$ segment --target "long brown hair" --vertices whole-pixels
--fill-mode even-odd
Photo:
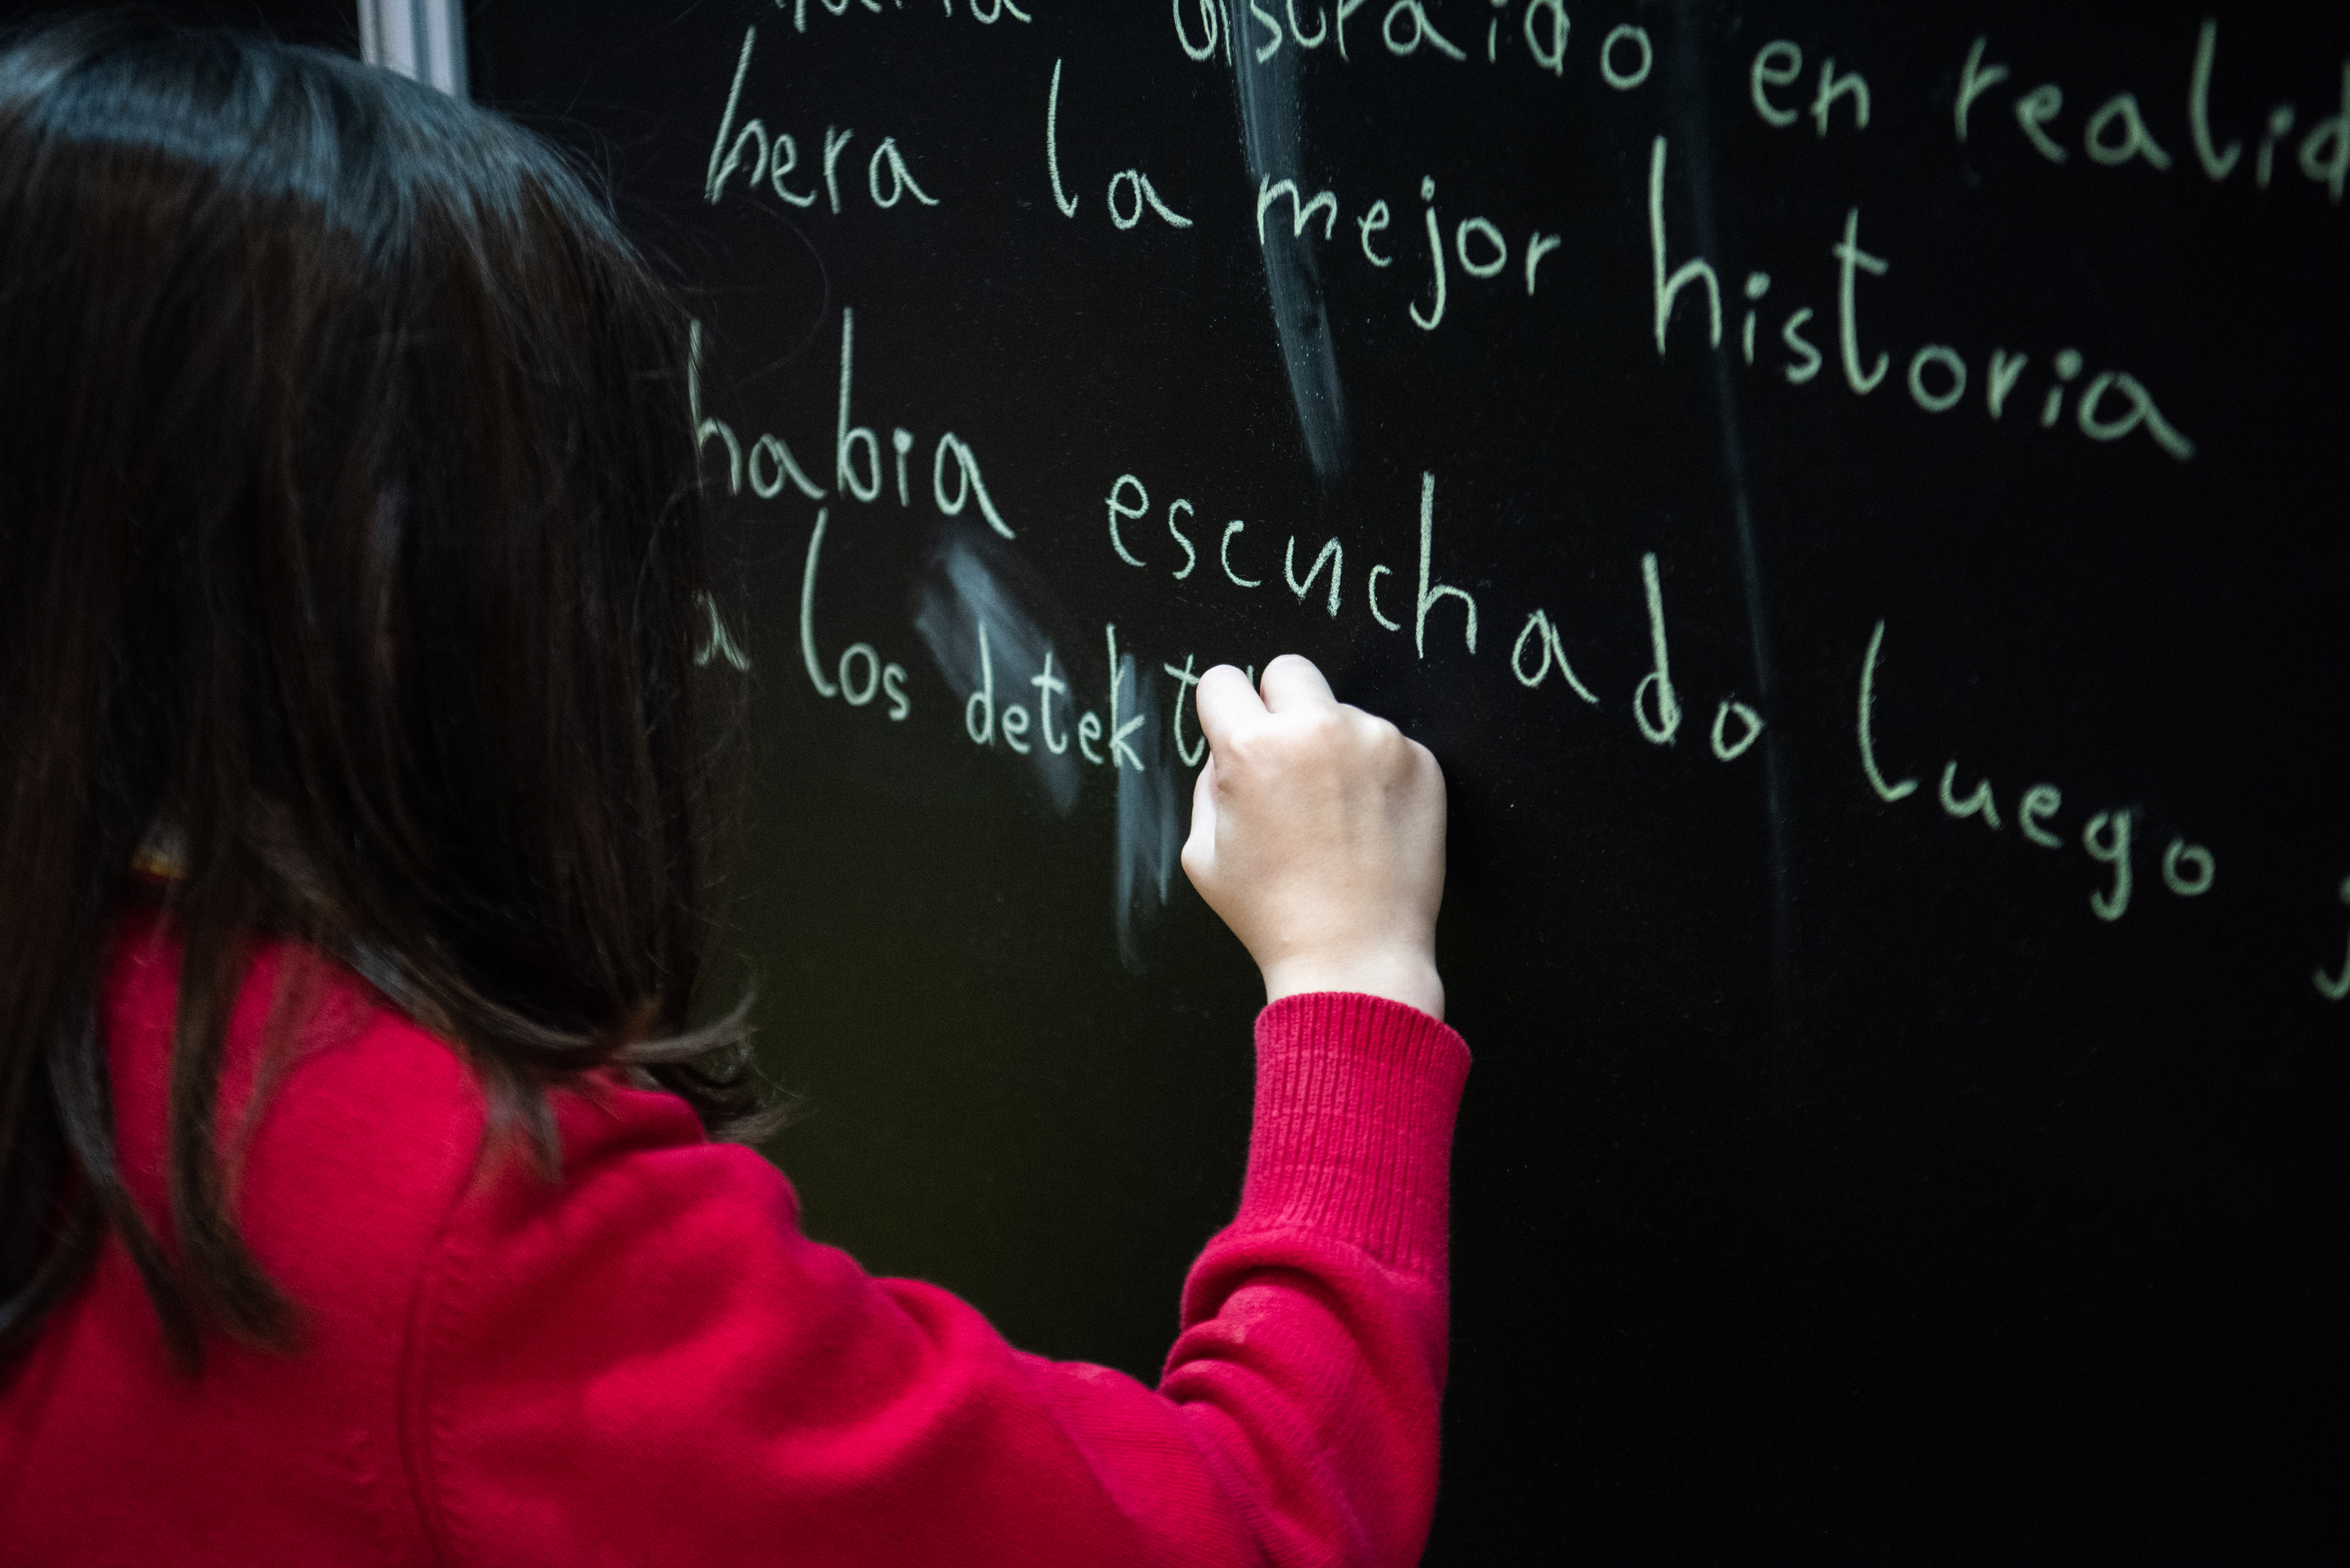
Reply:
[[[258,933],[286,932],[338,958],[469,1055],[498,1115],[553,1149],[546,1089],[583,1069],[620,1062],[683,1096],[721,1131],[752,1109],[739,1021],[688,1027],[711,934],[705,838],[709,781],[692,654],[705,576],[681,307],[619,232],[603,200],[557,153],[502,119],[334,55],[119,16],[47,26],[0,50],[0,1350],[28,1339],[111,1229],[130,1249],[174,1345],[192,1359],[205,1326],[284,1345],[290,1311],[237,1235],[213,1134],[225,1022]],[[172,913],[186,946],[170,1073],[168,1179],[175,1262],[128,1198],[116,1163],[99,994],[109,933],[139,846],[161,826],[185,847]]]

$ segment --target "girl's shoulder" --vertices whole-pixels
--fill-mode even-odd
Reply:
[[[548,1095],[555,1138],[542,1142],[521,1119],[497,1115],[463,1047],[418,1023],[348,968],[295,941],[260,940],[233,1006],[220,1076],[216,1134],[243,1231],[261,1264],[296,1303],[390,1289],[432,1251],[452,1218],[504,1193],[553,1199],[583,1171],[636,1152],[702,1145],[706,1139],[691,1109],[671,1095],[631,1087],[618,1072],[587,1074]],[[134,907],[119,918],[105,993],[104,1018],[121,1167],[132,1196],[154,1224],[171,1212],[165,1193],[172,1055],[182,950],[164,910]]]
[[[464,1523],[443,1506],[449,1476],[464,1473],[463,1440],[505,1403],[475,1391],[577,1341],[578,1316],[681,1273],[654,1254],[684,1247],[707,1295],[763,1210],[770,1228],[794,1211],[778,1173],[746,1150],[708,1145],[691,1111],[675,1097],[595,1076],[551,1095],[557,1158],[539,1158],[526,1129],[500,1126],[463,1049],[405,1016],[351,971],[295,943],[258,942],[231,1011],[215,1127],[238,1227],[257,1262],[295,1306],[295,1342],[280,1352],[208,1334],[200,1372],[175,1360],[121,1243],[110,1239],[83,1286],[59,1308],[23,1362],[0,1376],[0,1560],[240,1561],[432,1557],[435,1539]],[[121,1174],[150,1227],[170,1241],[168,1113],[182,950],[164,911],[132,908],[116,921],[102,1007]],[[525,1447],[553,1441],[573,1394],[557,1386]],[[192,1519],[239,1521],[202,1544],[184,1532]],[[139,1508],[113,1508],[124,1474],[141,1477]]]

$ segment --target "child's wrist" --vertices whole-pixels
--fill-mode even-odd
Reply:
[[[1337,992],[1369,994],[1412,1006],[1441,1021],[1445,992],[1431,955],[1415,952],[1378,952],[1358,954],[1298,955],[1262,966],[1268,1005],[1288,996],[1315,992]]]

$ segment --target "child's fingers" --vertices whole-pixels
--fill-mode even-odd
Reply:
[[[1215,763],[1212,753],[1196,779],[1191,828],[1180,856],[1187,873],[1197,883],[1212,867],[1216,821]]]
[[[1335,707],[1337,701],[1327,681],[1313,662],[1300,655],[1285,654],[1274,659],[1266,668],[1262,681],[1264,705],[1268,711],[1278,713],[1311,707]]]
[[[1201,730],[1212,749],[1222,750],[1236,729],[1265,716],[1266,707],[1243,671],[1226,663],[1211,668],[1201,679],[1196,689],[1195,702]]]

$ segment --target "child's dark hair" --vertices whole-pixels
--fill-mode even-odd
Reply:
[[[695,1031],[688,1018],[711,934],[705,835],[711,771],[698,722],[694,639],[708,620],[682,311],[619,232],[603,200],[556,153],[502,119],[338,56],[117,16],[48,25],[0,49],[0,1349],[23,1345],[112,1231],[125,1241],[176,1347],[192,1358],[204,1326],[284,1345],[293,1319],[236,1233],[214,1131],[225,1023],[257,934],[284,932],[337,957],[470,1055],[500,1123],[528,1128],[552,1158],[546,1089],[585,1068],[623,1063],[681,1095],[722,1131],[752,1110],[739,1018]],[[142,847],[169,839],[183,860],[168,899],[186,950],[170,1079],[168,1178],[176,1259],[140,1220],[117,1169],[99,1002],[110,928]]]

